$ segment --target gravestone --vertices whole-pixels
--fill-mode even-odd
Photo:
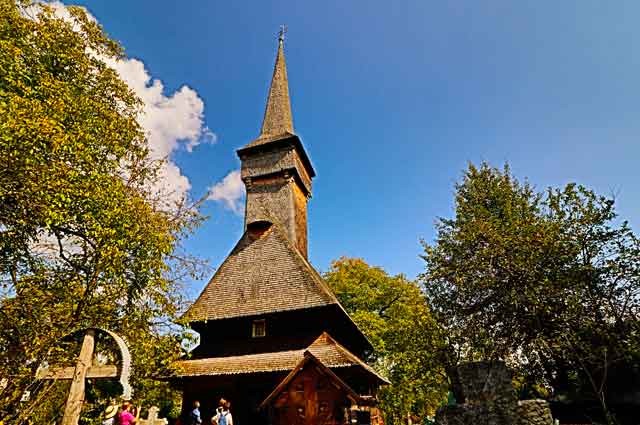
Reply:
[[[168,423],[167,418],[158,418],[159,408],[153,405],[149,410],[148,414],[147,419],[140,419],[139,421],[140,425],[167,425]]]

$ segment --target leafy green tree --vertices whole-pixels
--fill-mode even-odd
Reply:
[[[420,417],[431,416],[446,397],[446,376],[440,364],[438,354],[442,345],[440,332],[427,307],[424,296],[417,285],[402,275],[390,276],[383,269],[370,266],[361,259],[341,258],[332,263],[331,267],[324,277],[344,307],[373,344],[375,353],[374,367],[391,381],[391,385],[381,391],[381,405],[388,424],[400,424],[410,414]]]
[[[134,385],[139,399],[145,399],[151,376],[166,369],[180,351],[180,336],[174,322],[179,306],[184,305],[179,289],[182,274],[192,272],[195,263],[180,253],[180,242],[200,220],[198,213],[185,202],[171,207],[152,190],[160,164],[149,159],[145,135],[137,121],[142,103],[100,57],[123,57],[122,47],[107,37],[97,23],[89,20],[81,8],[70,7],[72,21],[59,19],[44,5],[29,9],[27,1],[0,0],[0,177],[0,377],[9,378],[1,393],[0,419],[7,423],[22,423],[27,416],[38,423],[50,423],[54,417],[33,415],[60,386],[33,381],[35,368],[61,344],[61,338],[77,329],[95,325],[113,330],[128,339],[135,364]],[[31,391],[31,402],[19,403],[25,390]]]
[[[513,177],[508,167],[500,170],[483,163],[479,168],[471,164],[456,187],[455,218],[439,220],[437,238],[433,244],[424,243],[426,271],[420,278],[436,318],[448,331],[449,360],[502,358],[518,369],[523,381],[523,391],[569,396],[588,393],[599,402],[608,422],[614,421],[607,407],[607,392],[615,383],[607,379],[607,373],[613,368],[631,364],[638,359],[640,302],[640,242],[626,222],[618,221],[613,200],[599,196],[587,188],[573,184],[540,192]]]

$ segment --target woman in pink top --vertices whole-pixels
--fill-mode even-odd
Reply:
[[[119,415],[119,422],[118,420],[119,425],[131,425],[136,423],[136,418],[132,412],[133,410],[133,405],[129,402],[123,402],[122,410]]]

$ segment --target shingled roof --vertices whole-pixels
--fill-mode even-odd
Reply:
[[[223,357],[179,361],[175,363],[176,368],[175,377],[211,376],[249,374],[254,373],[291,371],[303,360],[307,350],[327,367],[332,368],[337,368],[357,366],[362,368],[371,374],[382,383],[389,383],[386,379],[382,377],[373,369],[338,343],[325,332],[306,349]]]
[[[256,139],[244,147],[247,148],[269,143],[276,140],[285,139],[294,136],[293,121],[291,109],[286,62],[284,54],[284,41],[282,37],[279,40],[278,49],[268,96],[262,125],[260,135]]]
[[[302,359],[296,366],[276,387],[263,401],[260,405],[260,409],[263,409],[269,406],[276,398],[280,396],[295,378],[299,374],[304,371],[309,363],[313,363],[316,367],[316,371],[329,378],[335,387],[344,391],[353,404],[357,404],[361,397],[347,384],[334,373],[331,369],[326,366],[316,357],[308,351],[305,351]]]
[[[316,307],[339,303],[324,281],[308,262],[291,243],[277,224],[272,224],[262,233],[246,231],[236,246],[219,268],[198,298],[185,314],[187,321],[194,322],[248,316]]]

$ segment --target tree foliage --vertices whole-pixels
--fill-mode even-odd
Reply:
[[[408,414],[424,417],[432,415],[436,407],[441,404],[446,395],[446,376],[438,360],[438,354],[442,344],[439,331],[428,309],[423,295],[417,285],[402,275],[390,276],[380,268],[370,266],[361,259],[342,258],[333,262],[330,269],[324,276],[343,306],[373,344],[375,355],[375,367],[391,381],[391,385],[383,389],[380,395],[387,422],[391,424],[403,423]]]
[[[0,173],[0,376],[9,378],[9,384],[1,393],[0,419],[8,423],[20,423],[33,406],[18,401],[25,390],[31,390],[33,400],[44,394],[45,383],[33,382],[34,371],[64,336],[81,327],[100,326],[117,332],[128,340],[135,363],[135,384],[140,396],[147,377],[166,368],[179,350],[180,337],[175,335],[173,321],[182,302],[178,289],[180,274],[191,271],[192,262],[179,254],[180,240],[199,222],[199,215],[184,203],[170,207],[152,191],[159,164],[149,160],[146,138],[137,120],[142,103],[100,58],[123,56],[122,47],[108,38],[96,22],[89,20],[81,8],[69,8],[72,20],[58,19],[45,5],[34,6],[9,0],[0,0]],[[40,424],[54,419],[42,417]]]
[[[607,377],[607,371],[637,362],[639,352],[640,278],[640,241],[626,222],[618,220],[613,199],[600,196],[583,186],[569,184],[562,188],[550,188],[543,192],[513,177],[508,167],[501,170],[483,164],[479,167],[470,165],[461,182],[456,185],[455,217],[439,219],[437,239],[433,244],[424,243],[426,268],[421,280],[437,320],[447,328],[450,349],[466,359],[505,358],[518,369],[525,382],[524,391],[539,391],[545,386],[555,396],[575,396],[579,393],[596,397],[606,412],[606,392],[616,384]]]

